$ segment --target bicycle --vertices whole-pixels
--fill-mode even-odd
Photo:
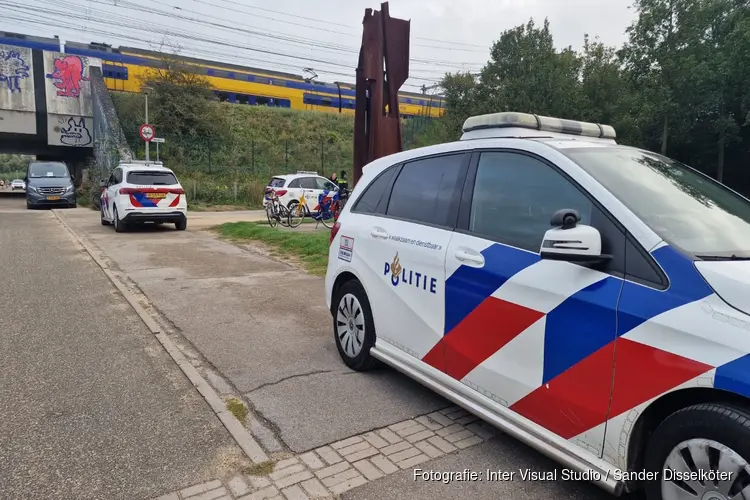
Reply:
[[[338,213],[339,195],[338,191],[334,191],[332,195],[330,190],[325,190],[318,197],[318,204],[315,208],[315,213],[311,213],[308,206],[303,192],[299,199],[290,203],[289,210],[289,226],[296,229],[303,221],[304,217],[308,215],[319,223],[323,222],[324,227],[331,228],[336,215]]]
[[[102,193],[105,188],[101,188],[97,189],[93,189],[92,187],[91,196],[91,201],[93,206],[96,210],[100,210],[101,208],[101,199]]]
[[[279,223],[283,226],[289,226],[289,211],[279,200],[279,193],[272,189],[265,191],[265,199],[267,203],[265,208],[268,221],[270,227],[276,227],[277,223]]]

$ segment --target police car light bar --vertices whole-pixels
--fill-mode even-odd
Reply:
[[[139,165],[155,165],[162,166],[164,162],[160,161],[156,161],[136,160],[121,160],[118,164],[125,165],[134,165],[132,164]]]
[[[511,129],[509,128],[532,130],[560,134],[611,140],[616,139],[616,132],[612,126],[586,122],[514,112],[503,112],[471,117],[464,122],[462,139],[485,137],[507,137],[512,135],[490,133],[487,129]],[[477,134],[478,130],[487,132]]]
[[[316,175],[318,174],[317,171],[298,171],[295,173],[299,174]]]

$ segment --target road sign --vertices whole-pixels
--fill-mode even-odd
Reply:
[[[147,142],[151,142],[155,136],[155,130],[153,125],[148,124],[144,124],[139,127],[139,134],[142,139]]]
[[[164,143],[165,141],[165,139],[164,138],[160,138],[154,137],[151,142],[156,143]]]

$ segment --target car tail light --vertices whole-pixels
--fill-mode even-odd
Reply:
[[[171,189],[169,193],[182,195],[186,193],[185,192],[184,189],[180,188],[175,188],[177,189]]]
[[[120,188],[119,193],[120,194],[124,194],[128,195],[133,194],[140,192],[140,190],[131,188]]]
[[[276,195],[280,197],[285,195],[288,191],[289,190],[283,189],[275,191]]]
[[[335,223],[332,227],[330,232],[330,236],[329,245],[332,244],[332,243],[340,229],[341,225],[339,222],[335,222]]]

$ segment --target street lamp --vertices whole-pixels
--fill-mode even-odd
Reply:
[[[148,96],[152,93],[154,89],[145,85],[141,90],[144,95],[145,99],[145,124],[149,124],[148,111]],[[150,160],[150,152],[149,148],[150,144],[149,141],[145,141],[145,149],[146,161],[149,162]]]

